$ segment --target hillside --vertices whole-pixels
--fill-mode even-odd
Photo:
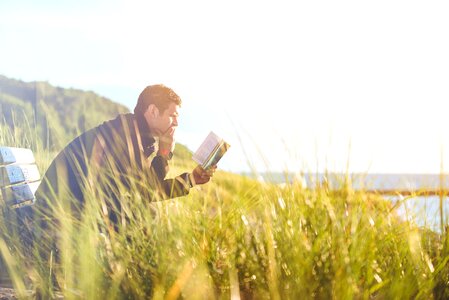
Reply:
[[[128,108],[90,91],[84,91],[76,89],[67,89],[53,86],[46,82],[25,82],[0,75],[0,114],[2,118],[2,123],[6,123],[10,128],[18,127],[23,128],[28,126],[36,130],[37,135],[43,142],[44,147],[53,150],[59,149],[80,132],[84,131],[97,125],[104,121],[112,118],[118,114],[128,112]]]
[[[42,147],[53,152],[58,151],[78,134],[98,125],[107,120],[114,118],[117,114],[129,112],[128,108],[109,99],[90,91],[84,91],[78,89],[55,87],[46,82],[25,82],[0,75],[0,125],[6,125],[14,131],[24,133],[33,132],[37,139],[42,142]],[[191,151],[178,143],[175,152],[178,164],[190,166]]]

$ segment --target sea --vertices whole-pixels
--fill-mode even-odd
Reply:
[[[355,190],[364,190],[381,192],[384,198],[390,200],[394,205],[395,209],[399,216],[405,220],[416,223],[418,226],[425,227],[437,232],[441,232],[442,226],[448,224],[449,212],[449,197],[443,195],[440,199],[439,190],[449,191],[449,174],[384,174],[380,173],[372,174],[368,174],[356,173],[352,174],[330,173],[301,173],[297,174],[291,173],[269,173],[242,173],[242,175],[258,179],[258,180],[282,185],[288,182],[299,182],[305,187],[313,188],[319,184],[325,183],[331,188],[337,189],[348,183]],[[424,191],[434,191],[429,195],[422,195]],[[442,216],[440,207],[442,207]]]

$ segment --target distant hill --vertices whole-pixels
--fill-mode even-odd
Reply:
[[[36,132],[37,138],[41,140],[44,148],[53,152],[62,149],[66,144],[80,133],[96,126],[107,120],[112,119],[118,114],[129,112],[128,108],[109,99],[90,91],[84,91],[78,89],[55,87],[46,82],[25,82],[0,75],[0,125],[6,125],[15,130],[22,130],[26,132],[30,129]],[[191,151],[184,146],[177,144],[175,151],[178,165],[191,166]]]
[[[59,149],[79,133],[96,126],[106,120],[114,118],[117,114],[128,112],[128,108],[112,101],[93,92],[55,87],[46,82],[26,82],[5,77],[0,74],[0,110],[1,122],[12,128],[17,127],[29,126],[36,129],[38,135],[45,143],[46,148],[53,149]]]

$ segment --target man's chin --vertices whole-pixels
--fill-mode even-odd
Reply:
[[[165,135],[169,134],[174,135],[175,131],[176,130],[172,127],[170,127],[166,130],[164,131],[166,132],[161,133],[161,135]]]

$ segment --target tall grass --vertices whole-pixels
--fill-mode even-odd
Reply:
[[[0,219],[0,251],[15,288],[20,295],[25,295],[25,289],[34,289],[45,297],[54,297],[56,291],[68,299],[86,298],[91,299],[178,299],[300,299],[305,298],[368,299],[449,298],[448,280],[449,241],[446,232],[438,234],[399,218],[390,202],[378,196],[361,191],[354,191],[347,184],[336,190],[331,190],[324,185],[309,190],[296,181],[282,186],[260,182],[233,174],[218,171],[210,184],[195,187],[187,197],[151,203],[136,190],[121,190],[122,209],[128,220],[116,230],[112,229],[101,208],[108,198],[93,186],[81,214],[74,219],[69,206],[65,201],[51,207],[58,220],[48,230],[57,234],[57,248],[51,247],[48,240],[54,236],[39,232],[41,237],[30,255],[24,252],[15,233],[8,229],[8,216]],[[50,154],[38,146],[35,150],[36,158],[48,164]],[[23,146],[22,142],[2,140],[2,145]]]

